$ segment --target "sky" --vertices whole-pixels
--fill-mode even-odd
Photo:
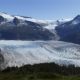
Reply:
[[[30,16],[34,18],[41,19],[52,19],[54,20],[68,18],[72,18],[79,14],[80,14],[80,0],[0,0],[0,12],[3,12],[8,13],[14,15],[15,15]]]

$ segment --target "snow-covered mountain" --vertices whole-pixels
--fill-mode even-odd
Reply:
[[[77,16],[71,20],[60,25],[55,28],[56,31],[58,36],[59,36],[60,39],[58,40],[65,41],[75,43],[80,44],[80,15]]]
[[[65,19],[54,21],[56,20],[41,20],[30,17],[22,16],[18,16],[10,15],[6,13],[0,12],[0,24],[5,24],[12,25],[12,26],[14,25],[9,23],[14,23],[14,21],[15,17],[18,21],[16,21],[16,24],[21,24],[19,25],[23,24],[28,25],[24,22],[27,21],[28,21],[36,23],[48,29],[54,29],[55,27],[56,26],[57,26],[65,22],[70,21],[70,19]]]
[[[30,17],[20,16],[8,15],[10,14],[0,12],[0,39],[3,40],[3,39],[8,40],[18,40],[16,39],[23,40],[59,40],[58,37],[57,32],[55,30],[56,26],[58,26],[68,21],[69,20],[56,20],[58,21],[50,20],[40,20]]]
[[[64,19],[60,20],[56,20],[58,21],[52,20],[41,20],[30,17],[22,16],[18,16],[10,15],[6,13],[0,12],[0,16],[4,18],[6,20],[5,24],[7,22],[13,21],[15,17],[23,22],[26,20],[29,21],[37,23],[44,26],[49,25],[49,24],[56,25],[60,23],[63,23],[70,20],[71,19],[67,19],[63,20]],[[4,22],[3,20],[2,22]]]
[[[23,65],[32,64],[30,65],[42,63],[48,62],[46,63],[53,62],[54,62],[61,65],[64,64],[66,65],[73,64],[76,66],[80,66],[80,45],[69,43],[57,41],[12,41],[14,40],[10,41],[1,40],[0,43],[0,68],[3,69],[7,67],[17,66],[19,67]]]
[[[47,29],[42,26],[44,24],[49,24],[45,21],[34,19],[30,17],[15,16],[9,15],[5,13],[0,13],[0,39],[13,40],[19,39],[22,40],[49,40],[54,38],[54,34],[51,33],[53,32],[51,32]]]

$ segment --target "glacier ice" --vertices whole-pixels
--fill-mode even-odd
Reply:
[[[80,66],[80,45],[75,44],[71,43],[64,42],[58,41],[26,41],[10,40],[1,40],[0,43],[0,68],[3,69],[7,67],[17,66],[19,67],[23,65],[31,64],[31,65],[35,64],[44,63],[54,62],[58,64],[63,65],[63,64],[65,65],[74,64],[76,66]]]

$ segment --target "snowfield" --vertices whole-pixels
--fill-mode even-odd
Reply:
[[[12,41],[1,40],[0,43],[0,67],[1,69],[5,69],[7,67],[17,66],[19,67],[23,65],[32,64],[30,65],[36,64],[43,63],[47,62],[46,63],[54,62],[60,65],[64,65],[62,64],[66,65],[73,64],[76,66],[80,66],[80,46],[76,44],[64,42],[58,41],[19,41],[15,40],[17,41],[11,40]]]

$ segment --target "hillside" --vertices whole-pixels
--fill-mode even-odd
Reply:
[[[8,67],[7,69],[1,72],[0,73],[0,80],[6,80],[4,79],[9,80],[79,80],[80,78],[79,74],[80,76],[80,67],[75,67],[72,65],[66,66],[68,67],[64,66],[60,66],[54,63],[45,63],[43,64],[39,64],[31,65],[27,65],[20,68],[16,67],[11,67],[13,68]]]

